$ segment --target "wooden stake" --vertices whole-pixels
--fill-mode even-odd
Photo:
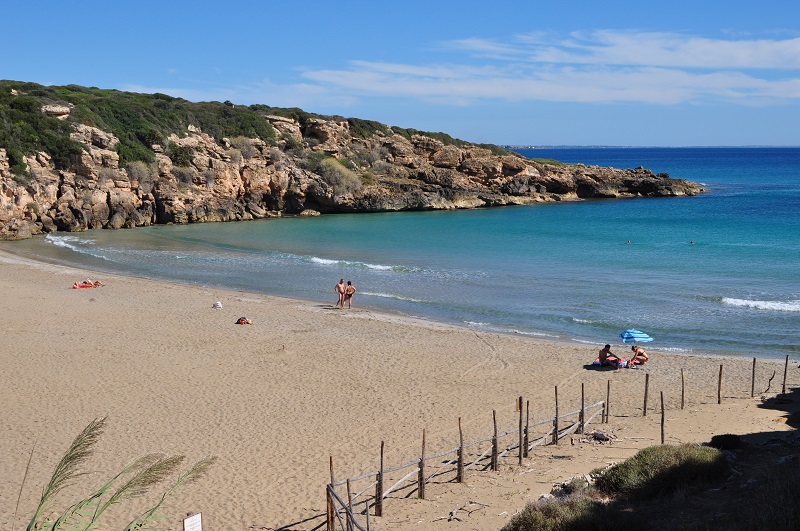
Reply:
[[[334,531],[334,507],[332,493],[335,489],[334,484],[334,477],[333,460],[332,455],[329,457],[330,483],[326,490],[326,497],[328,521],[327,527],[328,531]]]
[[[609,421],[610,409],[610,397],[611,381],[610,378],[607,382],[607,394],[606,401],[604,405],[604,415],[605,419],[604,422],[606,425]]]
[[[419,464],[418,483],[418,499],[425,499],[425,460],[426,438],[426,432],[423,428],[422,449],[421,456]]]
[[[523,456],[523,406],[522,408],[523,401],[523,397],[519,395],[518,402],[519,415],[518,432],[518,440],[519,446],[518,461],[518,465],[522,466]]]
[[[643,407],[643,417],[647,415],[647,405],[648,401],[649,385],[649,373],[646,373],[645,378],[644,402]]]
[[[756,371],[756,357],[754,357],[753,360],[752,370],[751,385],[751,398],[755,397],[754,396],[755,377]]]
[[[555,385],[555,413],[554,422],[553,441],[552,441],[554,445],[558,445],[559,420],[558,394],[558,389]]]
[[[353,531],[353,520],[352,522],[353,506],[351,488],[350,479],[348,478],[346,482],[348,501],[348,510],[346,516],[346,522],[348,531]]]
[[[366,523],[366,531],[371,531],[370,521],[369,506],[368,500],[365,499],[364,502],[365,507]]]
[[[582,434],[584,433],[585,423],[585,387],[583,382],[581,385],[581,406],[579,422],[579,427],[577,433]]]
[[[685,383],[684,370],[685,369],[681,368],[681,387],[682,385],[681,392],[681,410],[684,410],[685,400]]]
[[[330,482],[331,488],[334,489],[334,493],[335,491],[335,487],[333,461],[332,454],[329,459],[330,475]]]
[[[718,404],[721,404],[722,392],[721,394],[722,380],[723,370],[723,366],[721,363],[720,365],[718,383]]]
[[[457,473],[457,483],[463,483],[464,479],[464,441],[461,416],[458,418],[459,436],[459,448],[458,452]]]
[[[529,438],[530,416],[530,401],[526,401],[526,420],[524,440],[524,457],[528,458],[529,450]]]
[[[660,392],[661,400],[661,444],[664,445],[665,443],[665,408],[663,391]]]
[[[494,428],[492,440],[491,463],[491,468],[494,472],[498,470],[498,455],[499,453],[497,419],[496,416],[496,410],[493,410],[493,420]]]
[[[327,531],[334,531],[334,520],[333,503],[331,491],[332,489],[332,485],[327,485],[325,491],[326,489],[326,508],[327,512],[326,519],[327,524],[326,527]]]
[[[788,369],[789,355],[786,355],[786,357],[784,373],[783,379],[782,394],[786,394],[786,385],[787,375]]]
[[[381,442],[380,457],[380,469],[377,476],[376,481],[375,504],[375,516],[383,516],[383,503],[384,481],[384,441]]]

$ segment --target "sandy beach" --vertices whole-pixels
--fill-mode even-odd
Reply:
[[[89,466],[90,473],[61,495],[60,509],[84,495],[136,457],[153,452],[187,455],[187,464],[213,454],[219,459],[203,480],[182,490],[165,512],[169,529],[181,529],[181,515],[202,511],[205,531],[268,529],[314,529],[324,524],[324,488],[329,479],[329,456],[333,457],[337,479],[377,471],[380,442],[385,441],[387,467],[418,458],[423,428],[429,455],[457,445],[459,416],[468,442],[491,435],[493,409],[503,431],[517,426],[516,397],[530,401],[534,419],[552,415],[556,384],[563,412],[579,408],[582,383],[588,404],[605,399],[608,380],[612,386],[611,418],[608,426],[591,426],[614,434],[617,439],[602,445],[565,438],[559,446],[538,447],[520,468],[513,457],[503,460],[500,472],[471,472],[463,485],[437,480],[428,486],[426,500],[393,496],[386,501],[384,518],[372,518],[373,529],[439,529],[450,511],[464,507],[470,514],[447,529],[498,529],[528,502],[550,491],[553,484],[627,457],[643,447],[660,443],[660,394],[663,390],[668,414],[667,443],[704,442],[719,433],[750,434],[789,430],[778,411],[757,407],[772,373],[769,396],[781,390],[784,359],[757,361],[756,398],[750,398],[752,359],[679,356],[651,348],[651,362],[637,370],[601,371],[587,369],[606,337],[595,345],[549,342],[523,337],[480,332],[359,309],[356,294],[353,310],[334,310],[335,293],[327,304],[103,274],[29,261],[0,251],[1,334],[0,339],[0,442],[0,528],[23,529],[54,467],[76,434],[93,418],[108,417],[108,427]],[[122,505],[112,516],[125,521],[148,506],[140,502]],[[88,277],[105,283],[97,289],[71,289],[72,283]],[[642,417],[645,374],[651,375],[648,417]],[[720,364],[724,364],[723,403],[717,405],[717,381]],[[31,449],[34,453],[15,520],[14,513]],[[796,360],[789,363],[788,386],[800,383]],[[685,410],[680,409],[681,368],[686,382]],[[251,319],[253,325],[234,325],[240,315]]]

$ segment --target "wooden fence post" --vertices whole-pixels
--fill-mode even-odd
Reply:
[[[498,430],[497,425],[496,410],[493,410],[493,422],[494,428],[492,440],[491,463],[491,468],[494,472],[498,470],[498,456],[499,452],[498,443]]]
[[[529,440],[530,418],[530,403],[529,399],[526,403],[526,420],[524,440],[524,457],[528,458],[529,452]]]
[[[555,386],[555,415],[554,420],[553,443],[554,445],[558,445],[559,420],[558,394],[558,388],[559,387]]]
[[[383,516],[383,503],[384,481],[384,441],[381,442],[380,457],[380,469],[377,477],[375,497],[375,516]]]
[[[585,423],[585,392],[584,383],[581,383],[581,405],[579,423],[579,427],[577,433],[582,434],[584,433]]]
[[[367,499],[364,500],[364,501],[366,520],[366,531],[371,531],[370,524],[369,504]]]
[[[426,432],[423,428],[422,447],[421,457],[419,462],[418,485],[418,499],[425,499],[425,461],[426,439]]]
[[[327,510],[326,519],[326,527],[327,531],[334,531],[334,523],[333,502],[331,493],[332,485],[326,485],[326,512]]]
[[[346,522],[348,531],[353,531],[354,528],[353,523],[352,514],[353,516],[353,507],[350,478],[347,478],[346,482],[348,501],[348,508],[346,516]]]
[[[756,357],[754,357],[753,360],[752,370],[751,385],[751,398],[755,397],[754,396],[755,377],[756,371]]]
[[[786,355],[786,359],[785,363],[784,374],[783,379],[782,394],[786,394],[786,385],[787,375],[788,369],[789,355]]]
[[[665,411],[664,396],[663,391],[660,392],[661,400],[661,444],[664,445],[665,443]]]
[[[722,384],[723,366],[721,363],[720,365],[718,383],[718,404],[721,404],[721,400],[722,396],[721,391]]]
[[[607,382],[607,394],[606,401],[604,405],[604,424],[608,424],[609,420],[610,408],[610,397],[611,381],[610,378]]]
[[[464,479],[464,442],[462,424],[461,417],[458,418],[459,436],[459,445],[457,467],[457,483],[463,483]]]
[[[328,519],[328,531],[334,531],[334,506],[332,494],[332,491],[335,491],[333,460],[332,455],[329,458],[330,483],[326,491]]]
[[[685,369],[681,368],[681,410],[684,410],[685,398],[685,383],[684,370]]]
[[[644,400],[643,409],[643,416],[646,416],[647,414],[648,392],[649,394],[649,373],[646,373],[645,378]]]
[[[518,428],[518,440],[519,446],[518,461],[518,465],[522,466],[523,458],[523,397],[519,395],[518,402],[519,417]]]

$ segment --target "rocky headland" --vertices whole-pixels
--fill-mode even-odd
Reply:
[[[134,154],[120,138],[131,138],[123,120],[107,127],[89,111],[76,112],[87,103],[55,100],[53,91],[34,90],[29,94],[5,84],[0,100],[12,113],[18,108],[41,113],[43,127],[58,123],[70,137],[57,146],[69,145],[55,154],[44,149],[23,151],[0,143],[0,239],[23,239],[47,232],[129,228],[156,224],[237,221],[288,215],[310,216],[327,213],[457,209],[601,198],[619,198],[696,195],[702,191],[696,184],[642,168],[620,169],[533,160],[495,146],[477,145],[436,134],[387,126],[373,122],[292,112],[277,114],[273,109],[255,105],[244,110],[263,123],[260,135],[211,136],[188,116],[179,130],[151,130],[135,132],[145,147]],[[207,104],[222,112],[233,113],[237,107],[228,102]],[[157,102],[179,100],[162,96]]]

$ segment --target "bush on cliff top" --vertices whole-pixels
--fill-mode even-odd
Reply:
[[[154,143],[163,145],[170,134],[185,135],[188,126],[193,124],[220,143],[223,137],[259,138],[270,145],[276,145],[276,134],[266,115],[277,115],[297,120],[301,125],[311,118],[328,119],[334,118],[306,112],[297,108],[277,108],[264,105],[238,106],[228,102],[204,102],[196,103],[162,94],[142,94],[74,85],[58,86],[43,86],[35,83],[0,80],[0,147],[6,148],[15,175],[25,175],[22,157],[42,150],[50,154],[57,168],[67,169],[78,160],[83,147],[69,137],[74,122],[96,127],[114,134],[120,141],[116,148],[122,166],[134,161],[153,162],[155,158],[151,147]],[[442,132],[436,133],[387,126],[375,121],[349,117],[348,122],[352,136],[366,139],[377,133],[386,135],[399,134],[408,139],[415,134],[437,139],[446,145],[463,146],[468,143]],[[41,109],[44,104],[71,104],[72,108],[68,118],[64,121],[42,114]],[[488,144],[480,144],[498,155],[508,154],[503,148]]]
[[[247,106],[234,106],[216,102],[195,103],[161,94],[152,95],[84,87],[73,85],[47,87],[32,83],[0,81],[0,146],[13,150],[14,163],[24,154],[45,151],[51,155],[58,168],[67,168],[75,156],[80,154],[81,145],[69,138],[72,123],[81,123],[99,128],[112,133],[121,140],[117,148],[122,165],[137,160],[152,162],[155,157],[150,145],[162,142],[171,134],[185,135],[188,125],[194,125],[218,141],[225,137],[243,136],[260,139],[274,145],[276,132],[262,114]],[[73,105],[69,118],[63,121],[45,115],[40,111],[43,104],[68,103]],[[11,89],[17,90],[18,95],[12,95]]]

